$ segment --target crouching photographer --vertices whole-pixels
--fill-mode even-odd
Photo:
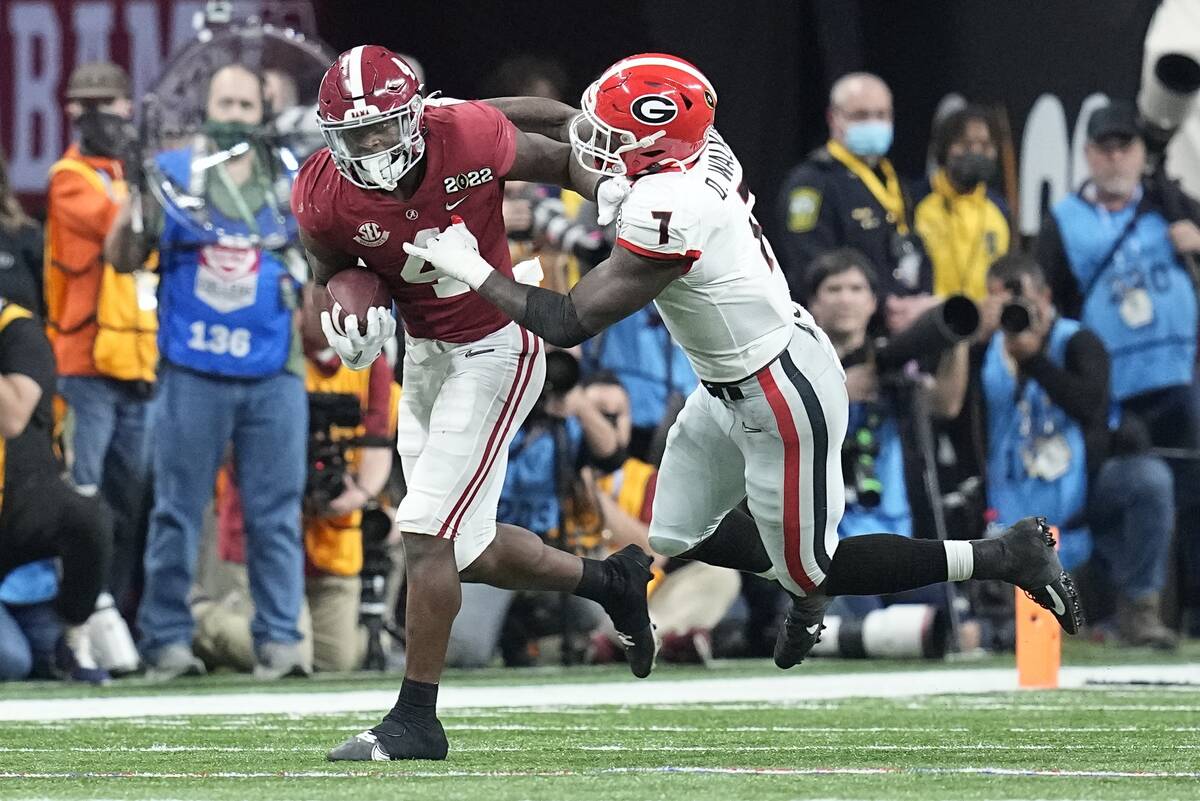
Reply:
[[[364,537],[364,515],[378,515],[377,498],[390,475],[394,440],[396,396],[387,360],[377,360],[369,370],[353,371],[343,366],[314,323],[319,315],[305,314],[302,326],[309,408],[309,428],[302,526],[305,546],[305,596],[312,627],[300,626],[311,643],[312,668],[323,671],[345,671],[357,668],[362,662],[360,614],[374,615],[379,573],[386,574],[390,565],[380,566],[379,554],[386,556],[386,548],[373,548],[369,572],[364,565],[364,540],[378,546],[387,535]],[[223,622],[214,630],[213,620],[201,619],[196,644],[207,662],[224,662],[233,650],[232,666],[246,668],[253,664],[247,617],[235,621],[239,634],[234,637]],[[218,498],[221,555],[229,561],[242,562],[242,524],[240,502],[233,482],[229,480]],[[305,288],[305,304],[315,303],[313,288]],[[235,650],[213,643],[241,643]],[[361,607],[364,594],[368,596],[367,610]]]
[[[1044,516],[1059,529],[1060,558],[1069,572],[1092,557],[1117,592],[1116,628],[1122,643],[1172,648],[1176,638],[1159,620],[1159,596],[1163,588],[1174,512],[1172,476],[1164,461],[1147,453],[1145,438],[1137,436],[1132,418],[1110,433],[1110,358],[1099,337],[1080,323],[1058,315],[1042,267],[1028,255],[1008,254],[989,268],[982,339],[971,355],[973,375],[982,388],[988,501],[1001,527],[1032,514]]]
[[[41,322],[27,309],[0,299],[0,581],[22,565],[57,556],[61,563],[61,575],[55,607],[65,626],[56,648],[55,661],[58,671],[69,678],[96,683],[106,682],[110,676],[95,663],[87,625],[108,574],[112,550],[112,515],[99,496],[85,497],[62,480],[52,444],[53,418],[51,403],[55,389],[55,360]],[[5,629],[5,647],[11,647],[11,631]]]
[[[850,403],[847,436],[843,446],[843,470],[846,488],[846,511],[838,530],[841,538],[884,531],[914,537],[914,517],[905,470],[904,417],[915,418],[929,413],[943,417],[954,416],[958,410],[954,402],[966,380],[966,339],[978,326],[978,315],[972,302],[958,296],[931,310],[891,341],[873,342],[867,330],[877,307],[877,277],[864,254],[849,248],[824,253],[811,263],[807,276],[808,306],[817,323],[828,334],[844,366]],[[845,646],[854,637],[826,636],[821,639],[826,653],[837,653],[842,646],[847,656],[942,656],[948,646],[947,593],[944,587],[936,586],[896,596],[836,598],[825,624],[861,627],[856,646]],[[917,381],[902,369],[912,360],[929,357],[937,360],[931,409],[926,411],[914,399]],[[926,604],[917,614],[889,613],[884,626],[852,623],[861,618],[874,619],[884,607],[896,604]],[[872,642],[872,633],[888,629],[889,641]],[[909,420],[915,430],[929,421]],[[941,535],[941,531],[917,532],[926,536]],[[936,493],[936,480],[924,488]]]
[[[499,502],[497,521],[523,527],[566,550],[579,551],[575,528],[564,525],[566,510],[581,489],[580,468],[590,465],[605,474],[620,467],[625,457],[615,425],[579,385],[580,371],[578,359],[567,350],[549,350],[546,355],[546,378],[544,391],[510,445],[508,467]],[[566,631],[582,635],[592,630],[603,616],[599,606],[580,598],[549,593],[512,592],[480,584],[462,584],[462,608],[452,627],[447,662],[462,668],[487,665],[500,644],[507,664],[524,665],[535,661],[529,647],[536,638]],[[582,641],[578,648],[580,659],[585,645]]]

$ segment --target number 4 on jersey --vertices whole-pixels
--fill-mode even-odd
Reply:
[[[423,259],[414,255],[409,255],[404,264],[401,274],[402,279],[409,284],[418,284],[433,283],[434,294],[439,298],[452,297],[466,293],[469,289],[468,285],[450,277],[438,275],[435,268]],[[426,246],[429,240],[439,233],[437,227],[419,230],[414,237],[414,244],[420,247]]]

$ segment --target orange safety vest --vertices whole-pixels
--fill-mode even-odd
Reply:
[[[124,275],[103,260],[104,239],[117,217],[120,201],[128,194],[119,163],[110,159],[82,156],[74,145],[51,167],[45,242],[45,297],[47,309],[47,332],[53,346],[60,375],[107,376],[121,380],[154,381],[157,362],[156,276],[144,271]]]

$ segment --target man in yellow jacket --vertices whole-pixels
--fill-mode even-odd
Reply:
[[[930,180],[930,192],[917,204],[914,223],[932,263],[934,292],[940,296],[963,294],[980,303],[987,295],[986,274],[991,264],[1009,250],[1010,232],[1006,207],[1002,198],[988,187],[988,182],[996,172],[997,146],[990,115],[979,106],[967,106],[947,116],[937,127],[934,137],[934,155],[938,168]]]
[[[59,375],[58,389],[73,411],[72,480],[83,493],[101,493],[114,512],[114,554],[112,572],[104,582],[119,603],[128,590],[133,566],[141,561],[136,534],[142,518],[149,465],[149,402],[155,375],[154,287],[137,287],[137,278],[117,274],[103,261],[104,240],[127,196],[122,160],[129,145],[128,123],[132,115],[129,77],[123,69],[109,62],[80,65],[70,76],[67,89],[67,110],[78,136],[49,173],[44,279],[48,334],[52,342]]]

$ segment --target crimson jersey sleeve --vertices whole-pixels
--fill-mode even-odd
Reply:
[[[635,182],[633,189],[621,206],[617,222],[617,244],[644,257],[661,260],[698,259],[702,253],[700,231],[700,214],[688,203],[688,198],[678,191],[677,182],[669,175],[646,177]]]
[[[300,228],[310,235],[322,240],[327,239],[336,222],[335,205],[339,174],[327,148],[322,148],[310,156],[302,166],[292,187],[291,200],[291,209]]]
[[[471,131],[471,139],[481,151],[490,151],[493,157],[497,176],[503,178],[511,168],[516,155],[517,128],[495,107],[480,101],[467,101],[435,99],[431,101],[431,107],[445,109],[454,117],[458,128]]]

